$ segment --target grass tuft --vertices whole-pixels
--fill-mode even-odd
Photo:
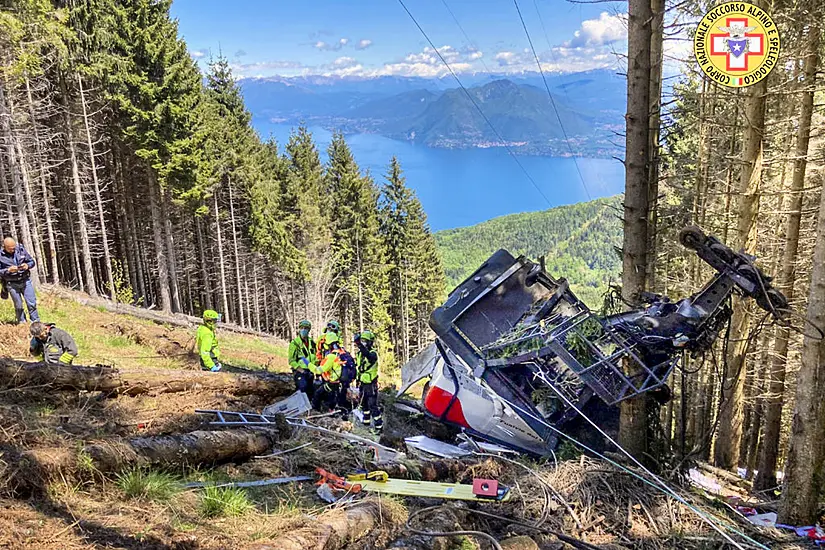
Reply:
[[[76,459],[77,470],[83,473],[87,474],[91,474],[97,471],[94,461],[90,454],[82,448],[80,448],[77,453],[77,461]]]
[[[162,472],[144,471],[140,469],[133,469],[120,474],[117,479],[117,485],[129,499],[140,499],[156,501],[167,501],[182,490],[176,477]]]
[[[246,492],[241,489],[230,487],[219,487],[209,486],[205,488],[200,501],[199,511],[202,516],[207,518],[223,516],[227,516],[234,517],[243,515],[253,507]]]

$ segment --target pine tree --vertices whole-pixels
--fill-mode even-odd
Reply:
[[[187,191],[194,184],[193,175],[198,170],[193,147],[195,115],[201,96],[200,73],[187,51],[185,43],[177,37],[177,25],[169,17],[170,0],[134,0],[115,10],[116,47],[113,51],[119,70],[111,73],[112,99],[127,122],[122,136],[135,146],[135,155],[146,163],[154,247],[157,260],[157,273],[161,305],[164,310],[179,309],[171,205],[173,195]]]

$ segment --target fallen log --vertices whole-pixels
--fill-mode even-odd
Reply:
[[[401,521],[389,510],[387,505],[374,500],[366,500],[350,507],[328,511],[315,518],[309,526],[293,530],[273,542],[256,544],[249,547],[249,550],[338,550],[364,539],[380,528],[388,535],[399,527]]]
[[[146,467],[158,465],[179,467],[221,463],[232,461],[242,461],[267,451],[282,437],[288,437],[289,427],[285,425],[279,429],[274,428],[258,429],[237,429],[221,431],[198,430],[184,434],[95,442],[83,446],[79,452],[68,448],[38,448],[21,453],[21,467],[24,472],[31,471],[36,474],[33,478],[48,479],[60,473],[89,469],[89,458],[94,469],[102,473],[119,471],[128,467]]]
[[[261,372],[253,374],[247,373],[217,372],[147,368],[143,369],[119,369],[103,366],[53,365],[40,362],[24,362],[0,357],[0,383],[7,387],[47,387],[54,390],[92,391],[131,396],[149,393],[156,394],[198,390],[211,390],[237,395],[260,395],[268,397],[284,396],[294,392],[294,382],[290,374]]]

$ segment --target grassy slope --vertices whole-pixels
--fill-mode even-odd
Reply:
[[[497,218],[473,226],[437,232],[436,237],[442,256],[450,291],[463,280],[499,248],[505,248],[515,255],[525,254],[533,260],[545,254],[547,269],[554,276],[567,278],[576,294],[592,307],[599,306],[608,281],[618,279],[621,262],[613,247],[621,245],[621,224],[613,207],[619,207],[619,198],[612,197],[538,212],[514,214]]]
[[[53,322],[70,333],[76,340],[80,353],[75,362],[82,365],[103,364],[119,367],[177,368],[198,368],[198,359],[194,352],[194,329],[158,324],[150,321],[82,305],[73,300],[56,296],[47,290],[38,292],[38,307],[43,322]],[[220,331],[219,336],[225,363],[241,367],[287,370],[286,359],[286,344],[280,340]],[[15,316],[11,300],[0,300],[0,355],[29,360],[28,347],[30,338],[27,325],[17,326],[10,324]]]

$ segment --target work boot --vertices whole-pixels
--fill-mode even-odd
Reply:
[[[4,285],[2,288],[2,290],[0,290],[0,299],[5,300],[9,298],[9,294],[7,289]]]
[[[380,415],[376,415],[372,422],[372,431],[375,433],[381,433],[381,432],[383,428],[383,421],[381,413]]]
[[[334,409],[339,413],[342,420],[348,420],[349,416],[349,412],[345,407],[339,406]]]

